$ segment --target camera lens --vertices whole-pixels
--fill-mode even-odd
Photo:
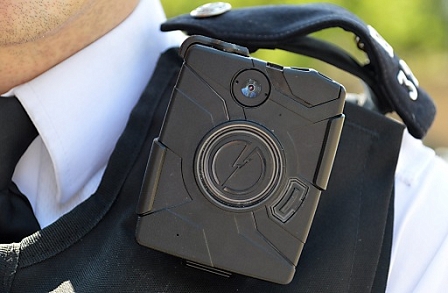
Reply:
[[[262,90],[262,87],[260,83],[255,80],[251,79],[250,79],[246,81],[243,88],[241,88],[241,91],[244,96],[251,99],[255,98],[259,95]]]
[[[270,84],[268,79],[265,74],[258,70],[253,69],[249,69],[241,72],[234,78],[233,83],[232,89],[232,93],[237,102],[242,105],[246,107],[256,107],[261,105],[268,99],[270,92]]]

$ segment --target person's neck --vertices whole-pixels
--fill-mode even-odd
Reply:
[[[90,44],[111,30],[124,20],[133,10],[140,0],[122,0],[118,1],[102,0],[96,2],[87,8],[84,14],[67,24],[52,34],[30,42],[2,47],[0,47],[0,94],[4,93],[16,86],[32,79],[46,71],[69,57]]]

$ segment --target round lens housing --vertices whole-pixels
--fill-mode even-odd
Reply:
[[[237,75],[233,81],[232,90],[233,95],[236,100],[242,105],[246,107],[256,107],[262,104],[266,101],[269,96],[270,92],[270,84],[266,76],[262,72],[253,69],[249,69],[241,72]]]

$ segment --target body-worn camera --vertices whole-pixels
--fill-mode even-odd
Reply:
[[[241,274],[273,282],[286,284],[292,280],[317,207],[321,191],[326,188],[339,140],[344,118],[342,113],[345,91],[342,86],[313,70],[283,67],[250,57],[246,48],[205,37],[195,36],[186,40],[180,49],[184,62],[175,87],[160,135],[153,143],[138,209],[137,239],[140,244],[187,260],[201,267]]]

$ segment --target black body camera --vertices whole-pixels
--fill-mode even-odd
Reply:
[[[342,86],[313,70],[283,67],[250,57],[246,48],[201,36],[187,38],[181,48],[181,54],[184,60],[159,137],[154,139],[138,209],[137,239],[140,244],[185,259],[202,267],[237,273],[273,282],[286,284],[292,280],[317,207],[321,191],[326,188],[339,140],[344,118],[342,114],[345,92]]]

